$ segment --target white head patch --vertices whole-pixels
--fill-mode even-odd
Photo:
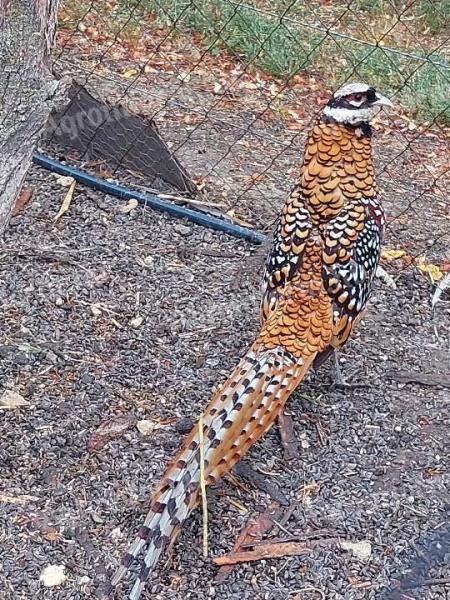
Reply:
[[[347,96],[351,94],[362,94],[367,93],[370,88],[370,86],[364,83],[350,83],[346,84],[333,93],[333,98],[338,99]]]
[[[324,114],[338,122],[354,125],[365,122],[368,122],[380,111],[381,107],[377,106],[355,109],[350,109],[342,107],[335,107],[325,106],[324,110]]]
[[[381,95],[376,94],[375,90],[365,83],[350,83],[344,85],[335,92],[327,106],[324,109],[324,115],[340,123],[346,123],[353,126],[364,123],[369,123],[378,113],[382,109],[382,104],[386,105],[389,101]]]

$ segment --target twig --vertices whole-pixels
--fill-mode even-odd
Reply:
[[[284,449],[284,458],[288,461],[298,457],[300,453],[295,434],[292,417],[291,415],[282,410],[278,416],[278,422],[282,445]]]
[[[200,416],[198,425],[199,437],[200,465],[200,486],[202,502],[203,528],[203,555],[206,559],[208,555],[208,513],[206,492],[205,475],[204,439],[203,432],[203,418]]]
[[[432,387],[437,386],[448,388],[450,388],[450,379],[444,375],[438,374],[429,374],[410,371],[393,371],[389,372],[389,376],[399,383],[414,383]]]
[[[436,585],[450,585],[450,578],[437,578],[435,579],[431,579],[420,581],[410,585],[402,589],[406,590],[406,591],[422,587],[428,586],[428,587]]]
[[[253,550],[244,551],[240,551],[212,559],[214,563],[220,565],[224,565],[235,564],[243,562],[257,561],[270,558],[276,558],[288,556],[295,556],[309,553],[310,549],[306,544],[297,542],[287,542],[279,544],[274,544],[268,543],[263,545],[261,544],[257,545]]]
[[[241,551],[235,552],[219,557],[213,559],[214,563],[220,565],[227,565],[260,560],[271,558],[278,558],[288,556],[297,556],[307,554],[316,548],[329,547],[340,547],[340,541],[334,537],[328,539],[311,541],[307,543],[301,542],[261,543],[254,545],[253,550]]]

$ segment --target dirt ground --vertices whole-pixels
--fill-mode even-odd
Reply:
[[[1,597],[5,600],[93,598],[96,582],[117,563],[145,514],[149,492],[181,441],[185,419],[195,419],[217,382],[226,376],[256,332],[263,250],[202,228],[149,211],[120,212],[120,202],[78,185],[70,212],[55,225],[52,220],[66,191],[54,175],[34,167],[27,182],[34,188],[34,199],[23,213],[14,218],[0,250],[0,297],[2,317],[0,387],[18,391],[31,403],[24,408],[1,411]],[[378,281],[367,318],[341,357],[345,371],[360,369],[360,378],[370,386],[346,392],[331,388],[327,365],[307,380],[289,404],[302,452],[294,461],[285,461],[276,428],[250,452],[247,461],[283,490],[290,507],[281,507],[284,526],[272,530],[271,538],[330,539],[371,542],[365,558],[325,546],[304,556],[246,564],[236,568],[222,585],[215,582],[216,567],[201,554],[201,522],[198,512],[187,524],[168,563],[162,566],[144,598],[289,599],[441,599],[450,597],[448,584],[435,585],[429,580],[449,578],[450,534],[448,516],[448,416],[450,357],[450,312],[448,303],[439,304],[434,319],[429,307],[432,288],[423,274],[409,268],[399,275],[395,291]],[[212,488],[209,497],[210,553],[213,557],[229,551],[250,516],[267,508],[270,498],[242,479],[243,488],[227,480]],[[45,588],[39,582],[40,571],[49,564],[65,565],[68,579],[61,587]],[[432,374],[446,386],[403,383],[402,372]],[[122,434],[102,447],[97,447],[94,435],[104,425],[116,425]],[[135,423],[148,419],[155,425],[151,434],[141,435]]]

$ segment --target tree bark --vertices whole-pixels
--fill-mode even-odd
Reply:
[[[0,0],[0,235],[4,232],[27,171],[31,163],[34,149],[53,109],[60,110],[66,101],[67,80],[56,81],[50,70],[50,58],[55,36],[59,0]]]

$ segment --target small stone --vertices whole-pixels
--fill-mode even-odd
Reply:
[[[139,420],[136,424],[136,426],[139,432],[143,435],[148,435],[154,431],[155,427],[155,422],[150,420],[144,420]]]
[[[372,550],[371,542],[368,540],[363,540],[358,542],[344,541],[341,542],[341,548],[344,550],[351,551],[358,559],[362,561],[366,561],[370,558]]]
[[[174,231],[179,234],[185,236],[190,235],[192,231],[191,227],[188,226],[181,223],[175,223],[173,227]]]
[[[65,573],[65,565],[50,565],[45,567],[41,573],[39,580],[45,587],[52,587],[60,585],[66,581],[67,577]]]
[[[138,207],[139,203],[136,199],[132,198],[133,199],[130,199],[126,205],[122,206],[121,205],[120,211],[125,214],[127,214]]]
[[[123,533],[120,527],[116,527],[110,532],[110,536],[113,541],[117,541],[123,538]]]
[[[90,515],[92,520],[97,524],[100,524],[104,523],[104,519],[97,513],[96,512],[92,512]]]
[[[134,328],[139,328],[142,324],[144,319],[140,316],[139,316],[130,320],[130,325]]]
[[[73,177],[69,176],[63,176],[59,175],[56,177],[56,181],[61,185],[65,187],[69,187],[75,181]]]
[[[58,296],[55,300],[55,305],[59,307],[63,306],[64,305],[64,301],[63,298],[59,297]]]
[[[92,315],[96,317],[101,315],[103,313],[97,304],[92,304],[90,308]]]
[[[58,362],[58,358],[56,354],[53,351],[49,350],[46,354],[46,359],[53,364],[55,364]]]

